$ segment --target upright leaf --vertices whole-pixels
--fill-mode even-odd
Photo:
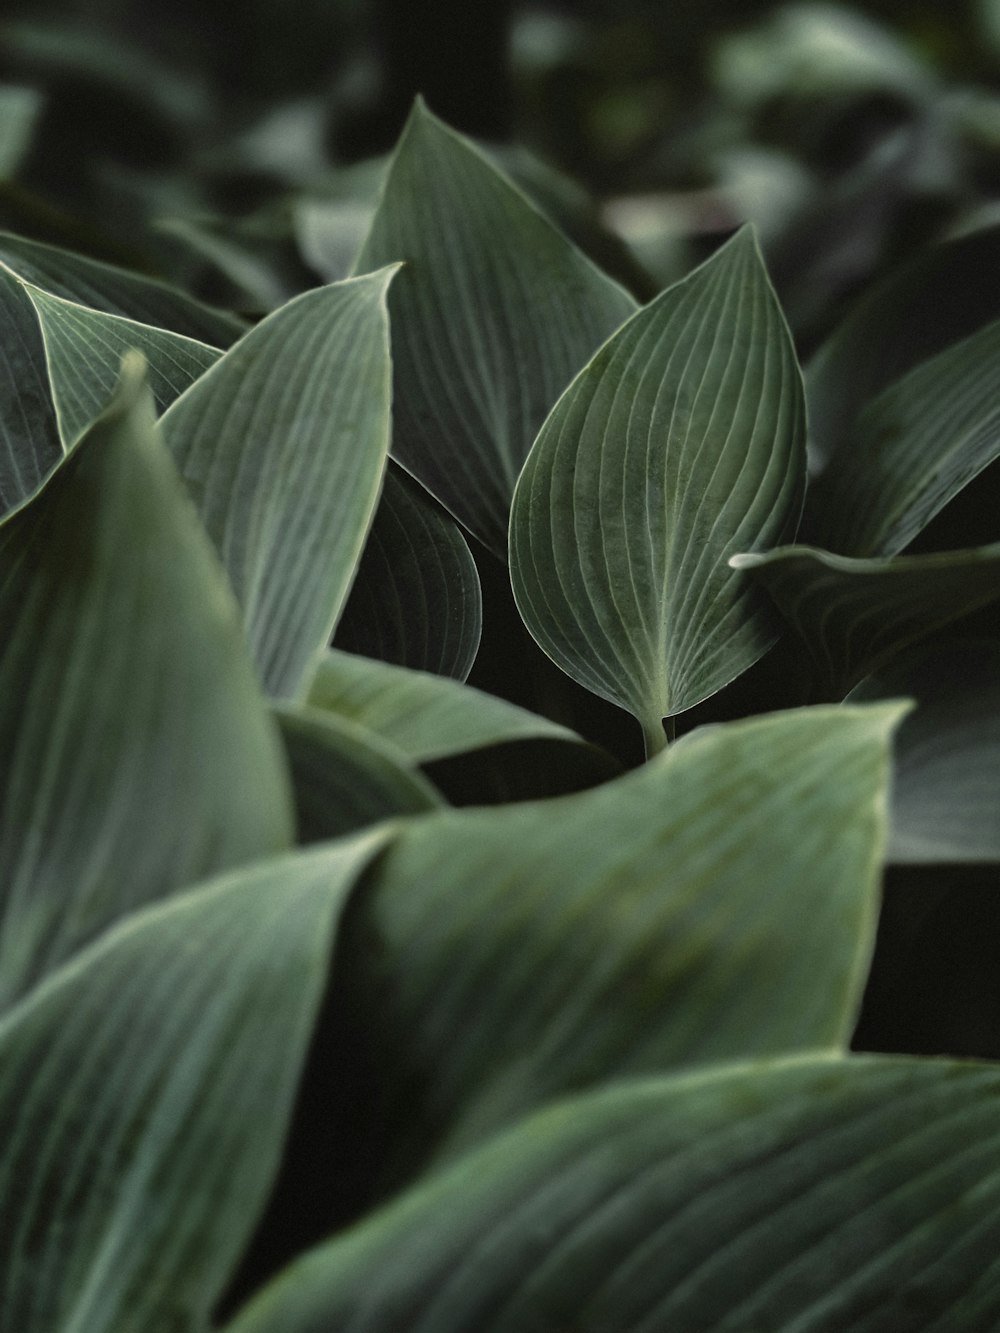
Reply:
[[[156,430],[140,367],[128,361],[119,395],[37,497],[0,527],[0,1000],[9,1001],[118,916],[214,871],[283,848],[291,837],[290,797],[280,744],[258,693],[231,595]]]
[[[753,663],[776,638],[773,619],[746,577],[727,566],[727,556],[747,547],[766,547],[789,535],[797,522],[805,476],[803,390],[792,343],[750,230],[744,230],[705,264],[637,313],[582,370],[547,418],[519,479],[511,514],[510,560],[515,599],[527,626],[545,652],[576,681],[637,716],[654,748],[662,741],[661,719],[699,703]]]
[[[565,385],[601,342],[636,308],[632,297],[585,259],[472,144],[443,125],[418,102],[395,151],[370,231],[354,267],[358,273],[398,260],[406,263],[390,295],[394,368],[394,455],[485,545],[504,556],[510,499],[519,470],[541,422]]]
[[[303,691],[316,660],[325,648],[348,593],[378,499],[389,442],[391,392],[386,291],[394,270],[385,271],[307,292],[264,319],[180,397],[162,418],[165,435],[208,531],[218,549],[240,604],[257,669],[269,695],[289,698]]]
[[[170,1333],[203,1326],[262,1209],[277,1166],[310,1031],[326,978],[339,910],[357,874],[385,837],[380,834],[269,862],[135,915],[50,978],[0,1023],[0,1184],[6,1204],[0,1236],[0,1326],[24,1333]]]
[[[0,440],[0,516],[31,495],[62,456],[62,447],[47,377],[44,346],[32,304],[19,282],[0,268]]]

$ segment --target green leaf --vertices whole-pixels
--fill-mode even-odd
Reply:
[[[581,741],[572,731],[490,694],[450,679],[332,650],[322,659],[307,697],[310,704],[361,725],[390,742],[413,761],[421,763],[510,741],[540,738]]]
[[[995,1328],[1000,1316],[995,1240],[1000,1204],[1000,1069],[931,1059],[812,1059],[730,1067],[694,1076],[629,1083],[552,1107],[415,1189],[361,1225],[293,1262],[228,1328],[227,1333],[556,1333],[577,1330],[671,1333],[818,1330],[882,1333]]]
[[[291,698],[303,692],[319,655],[325,648],[348,593],[378,499],[389,442],[391,389],[386,294],[394,269],[306,292],[262,321],[187,390],[163,416],[164,433],[242,606],[247,633],[261,680],[270,696]]]
[[[215,871],[287,846],[291,837],[290,794],[279,741],[258,693],[230,592],[157,432],[138,357],[127,360],[119,395],[37,497],[0,526],[0,995],[7,1002],[118,916]]]
[[[54,295],[113,314],[178,333],[213,346],[227,347],[245,331],[246,325],[234,316],[211,308],[160,281],[65,250],[0,231],[0,262],[24,280]]]
[[[160,1333],[203,1326],[257,1219],[275,1175],[308,1040],[327,974],[340,907],[358,872],[385,839],[382,833],[265,863],[132,916],[50,978],[0,1022],[0,1180],[9,1209],[0,1235],[0,1323],[21,1333],[120,1333],[125,1329]]]
[[[47,378],[44,347],[33,307],[20,284],[0,267],[0,317],[4,331],[0,355],[0,516],[34,493],[62,456],[62,448]]]
[[[406,754],[384,739],[347,719],[301,705],[277,707],[274,712],[280,725],[291,771],[301,843],[339,837],[394,815],[418,814],[441,807],[445,802],[426,779],[411,765]]]
[[[603,340],[636,308],[632,298],[581,254],[476,147],[435,119],[419,101],[396,148],[370,231],[354,267],[357,273],[394,261],[407,261],[390,295],[394,368],[394,456],[485,545],[504,558],[510,499],[518,473],[543,418],[569,380]]]
[[[855,437],[834,453],[817,486],[811,488],[805,521],[817,543],[848,555],[892,555],[902,550],[967,483],[1000,455],[1000,324],[998,320],[914,368],[873,399],[858,419]]]
[[[732,556],[731,563],[759,580],[804,640],[814,660],[824,688],[841,697],[862,678],[909,645],[1000,597],[1000,543],[964,551],[879,559],[850,558],[805,546],[792,546],[761,553]]]
[[[394,1183],[429,1155],[453,1153],[553,1096],[613,1078],[730,1058],[841,1045],[852,1032],[873,940],[886,817],[889,734],[902,712],[899,706],[805,709],[697,732],[635,772],[587,793],[514,806],[430,815],[403,830],[355,900],[345,931],[340,992],[378,1081],[364,1097],[367,1118],[380,1114],[385,1182]]]
[[[433,506],[424,490],[390,459],[380,500],[350,595],[338,622],[334,642],[337,647],[366,657],[464,680],[472,667],[480,642],[482,622],[482,595],[475,561],[458,527]]]
[[[115,388],[123,355],[130,349],[141,351],[147,363],[149,382],[158,414],[162,412],[223,354],[217,349],[178,334],[100,311],[48,294],[38,287],[25,286],[40,323],[61,437],[65,448],[71,448],[100,413]]]
[[[774,618],[745,577],[727,566],[730,553],[779,541],[794,531],[805,479],[803,390],[793,346],[751,232],[745,229],[702,266],[635,315],[578,375],[545,422],[518,482],[511,515],[510,560],[515,599],[527,627],[546,653],[578,683],[635,714],[649,737],[662,736],[661,719],[704,700],[751,665],[775,640]]]
[[[1000,768],[1000,644],[987,641],[962,641],[917,649],[864,681],[849,696],[853,702],[904,696],[914,697],[920,706],[906,719],[896,737],[889,860],[900,863],[969,862],[1000,862],[1000,800],[996,779]]]

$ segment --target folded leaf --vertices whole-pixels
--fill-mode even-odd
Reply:
[[[749,667],[777,638],[773,615],[745,577],[727,566],[730,553],[779,541],[795,530],[805,478],[803,391],[794,349],[751,232],[745,229],[705,264],[637,313],[579,374],[546,420],[522,472],[513,501],[510,534],[511,577],[519,610],[534,638],[563,670],[596,694],[631,711],[642,723],[651,749],[663,745],[661,719],[697,704]]]
[[[379,834],[268,862],[132,916],[58,972],[0,1022],[0,1181],[9,1207],[0,1236],[0,1322],[20,1333],[121,1333],[125,1329],[161,1333],[203,1326],[255,1223],[275,1174],[312,1025],[326,978],[340,906],[358,873],[385,838]]]
[[[1000,1318],[1000,1286],[994,1246],[1000,1203],[1000,1069],[929,1059],[814,1059],[732,1066],[690,1077],[632,1082],[552,1107],[422,1184],[368,1221],[293,1262],[227,1329],[228,1333],[561,1333],[569,1329],[655,1333],[840,1330],[863,1333],[994,1328]]]
[[[163,417],[164,433],[240,601],[254,660],[268,694],[291,698],[303,692],[319,655],[325,648],[348,593],[378,499],[389,442],[391,381],[385,292],[394,270],[385,271],[304,293],[262,321],[176,400]]]
[[[0,999],[8,1001],[121,914],[217,870],[287,847],[291,836],[290,794],[280,743],[259,696],[231,595],[155,427],[138,360],[129,360],[118,396],[36,498],[0,526]]]
[[[390,295],[394,372],[394,456],[487,547],[505,557],[510,499],[519,470],[543,418],[565,386],[603,340],[636,309],[634,300],[579,252],[476,147],[437,120],[418,101],[395,151],[370,231],[354,267],[360,273],[394,261],[406,261]]]
[[[0,517],[33,493],[62,456],[63,452],[47,377],[44,346],[33,307],[21,284],[0,266],[0,318],[3,334],[0,344]]]

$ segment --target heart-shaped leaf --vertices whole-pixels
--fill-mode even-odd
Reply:
[[[4,332],[0,360],[0,517],[34,492],[63,455],[56,416],[49,389],[44,346],[32,304],[20,283],[0,266],[0,318]]]
[[[751,546],[767,547],[791,533],[797,521],[805,478],[803,389],[791,340],[751,232],[745,229],[700,268],[638,312],[582,370],[546,420],[518,481],[511,514],[510,561],[515,598],[525,623],[544,651],[568,674],[595,693],[631,711],[642,723],[650,750],[663,746],[662,719],[704,699],[750,666],[776,639],[773,617],[745,576],[727,566],[728,555]]]
[[[232,596],[154,424],[152,404],[136,360],[127,362],[119,395],[36,498],[0,525],[0,957],[0,998],[7,1002],[120,914],[222,868],[284,848],[291,839],[290,793],[280,743],[256,687]]]
[[[510,499],[520,467],[545,415],[570,379],[604,339],[636,309],[634,300],[579,252],[476,147],[436,119],[419,101],[396,148],[370,230],[354,267],[360,273],[397,260],[406,263],[390,294],[394,375],[394,456],[488,548],[505,557]]]
[[[389,441],[391,394],[386,292],[394,270],[388,270],[304,293],[262,321],[176,400],[163,417],[163,430],[242,606],[248,637],[261,680],[270,696],[292,698],[303,691],[317,659],[326,646],[354,576],[381,487]]]

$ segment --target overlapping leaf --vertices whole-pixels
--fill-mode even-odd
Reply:
[[[21,284],[0,267],[0,319],[3,331],[0,341],[0,516],[33,493],[62,456],[58,427],[47,379],[44,346],[33,307]]]
[[[117,916],[212,872],[286,846],[291,836],[290,797],[279,739],[259,697],[231,595],[153,423],[152,405],[135,362],[129,362],[120,394],[37,498],[0,525],[0,901],[0,997],[8,1001]]]
[[[505,556],[510,498],[518,472],[545,415],[572,376],[600,344],[636,307],[631,297],[575,249],[473,145],[443,125],[418,103],[397,146],[369,234],[354,267],[357,273],[394,261],[406,261],[390,297],[394,367],[394,454],[482,543]]]
[[[349,589],[379,495],[389,442],[391,387],[385,292],[394,270],[385,271],[305,293],[263,320],[173,403],[162,419],[165,435],[239,599],[257,669],[268,693],[279,698],[299,695],[328,640]]]
[[[801,710],[697,733],[638,771],[588,793],[496,809],[431,815],[406,828],[383,858],[346,924],[341,992],[353,1009],[360,1041],[371,1050],[379,1085],[365,1096],[368,1117],[378,1108],[386,1138],[380,1149],[391,1180],[431,1153],[465,1146],[555,1094],[614,1077],[740,1056],[838,1045],[851,1030],[871,948],[886,817],[887,740],[901,709],[896,706]]]
[[[575,1329],[661,1333],[832,1330],[872,1333],[993,1328],[1000,1319],[1000,1286],[994,1242],[1000,1218],[1000,1069],[934,1060],[814,1059],[734,1066],[691,1077],[630,1082],[547,1109],[417,1188],[360,1226],[293,1262],[228,1328],[228,1333],[552,1333]]]
[[[126,1330],[160,1333],[203,1326],[262,1208],[277,1167],[305,1050],[327,973],[339,909],[359,870],[383,841],[373,834],[317,851],[271,861],[137,914],[59,971],[0,1022],[0,1180],[6,1205],[0,1236],[0,1326],[24,1333],[122,1333]]]
[[[390,459],[380,500],[351,591],[338,623],[334,643],[338,647],[370,658],[465,680],[479,648],[482,618],[482,596],[475,561],[458,527],[435,509],[419,486]]]
[[[532,635],[557,664],[587,688],[636,714],[653,748],[662,742],[661,718],[695,705],[751,665],[776,638],[772,616],[745,576],[728,567],[727,557],[738,550],[775,543],[794,531],[805,478],[803,391],[794,349],[751,233],[746,229],[700,268],[635,315],[579,374],[548,417],[527,460],[514,496],[510,534],[511,573],[517,605]]]

